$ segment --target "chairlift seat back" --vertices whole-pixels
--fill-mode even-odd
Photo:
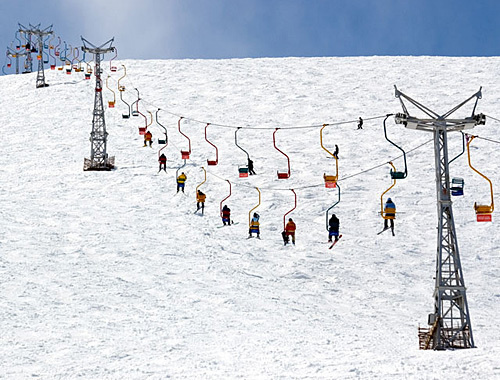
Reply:
[[[240,179],[241,178],[245,178],[249,176],[249,171],[248,167],[239,167],[238,170]]]
[[[125,119],[129,119],[130,117],[130,115],[126,114],[122,114],[122,118]]]
[[[277,175],[278,179],[288,179],[290,176],[288,172],[277,172]]]
[[[396,217],[396,209],[391,207],[386,207],[382,215],[384,219],[395,219]]]
[[[110,108],[114,108],[115,106],[115,102],[113,101],[108,101],[108,107]]]
[[[167,144],[166,143],[166,140],[164,140],[158,139],[158,144],[163,145]]]
[[[403,172],[397,172],[391,171],[390,174],[392,179],[404,179],[405,177],[405,173]]]
[[[146,133],[146,127],[139,127],[139,135],[145,135]]]
[[[215,160],[207,160],[207,164],[210,166],[214,166],[218,164],[219,163]]]
[[[491,214],[493,211],[493,207],[489,205],[477,205],[475,202],[474,207],[476,214]]]
[[[190,157],[190,151],[181,151],[181,155],[182,159],[189,159]]]

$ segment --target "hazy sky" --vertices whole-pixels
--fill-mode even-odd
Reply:
[[[500,51],[500,0],[77,0],[0,0],[0,21],[1,41],[6,48],[13,41],[19,22],[24,25],[41,23],[42,28],[53,23],[54,32],[73,46],[80,43],[80,34],[98,46],[113,36],[120,58],[153,59],[312,56],[425,55],[464,56],[498,56]]]

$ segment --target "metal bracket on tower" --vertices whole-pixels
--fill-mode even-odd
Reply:
[[[114,168],[114,157],[109,157],[106,150],[107,144],[107,135],[105,122],[103,102],[102,98],[101,61],[101,57],[106,53],[116,50],[112,45],[114,38],[99,46],[94,45],[82,37],[81,37],[83,44],[81,48],[83,52],[94,54],[96,83],[95,90],[94,106],[92,126],[92,130],[90,139],[91,143],[91,154],[90,159],[84,158],[84,171],[108,171]]]
[[[485,124],[485,116],[481,114],[475,114],[477,103],[481,96],[481,89],[470,97],[444,114],[440,115],[401,92],[395,86],[396,96],[400,100],[404,113],[396,114],[395,119],[396,123],[402,124],[407,128],[432,132],[434,136],[435,163],[437,190],[438,224],[438,239],[434,299],[434,312],[430,314],[428,320],[429,328],[419,328],[419,340],[421,349],[433,349],[438,350],[475,347],[473,337],[466,295],[466,289],[463,276],[453,215],[450,191],[448,151],[447,133],[473,128],[477,125]],[[452,119],[448,117],[452,114],[474,98],[475,102],[471,116],[460,119]],[[414,105],[418,109],[424,113],[429,118],[418,118],[410,115],[403,99]]]

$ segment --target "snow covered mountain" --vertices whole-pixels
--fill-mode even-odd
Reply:
[[[114,74],[105,63],[103,77],[116,94],[116,106],[106,110],[109,155],[116,157],[116,170],[109,172],[83,172],[83,159],[89,157],[95,80],[85,80],[81,72],[46,71],[47,88],[35,89],[36,73],[0,77],[2,135],[0,162],[0,378],[175,379],[486,379],[500,378],[500,333],[496,322],[500,313],[500,242],[496,213],[492,223],[476,223],[473,204],[489,202],[489,184],[469,168],[465,154],[451,164],[452,175],[465,179],[465,196],[454,198],[454,212],[476,349],[440,352],[418,350],[417,328],[433,310],[437,218],[435,196],[434,152],[430,134],[407,129],[388,118],[388,135],[408,152],[408,176],[387,193],[397,204],[396,236],[381,234],[380,195],[391,185],[389,160],[400,170],[404,167],[399,151],[385,140],[381,116],[401,111],[393,86],[442,114],[484,87],[477,111],[500,119],[500,58],[394,57],[122,61]],[[493,141],[475,139],[472,149],[474,165],[492,180],[496,199],[500,182],[497,120],[490,118],[471,133]],[[325,211],[339,199],[337,189],[324,188],[323,173],[334,174],[335,163],[320,146],[320,126],[327,122],[322,141],[329,150],[339,145],[340,202],[331,210],[340,218],[342,239],[332,250],[328,250]],[[147,125],[159,107],[158,119],[168,130],[167,172],[158,173],[158,139],[164,132],[154,121],[150,127],[156,143],[146,148],[137,128]],[[189,144],[177,129],[178,116],[182,116],[181,129],[191,139],[192,153],[183,170],[188,177],[185,195],[176,193],[175,172],[183,163],[180,152]],[[297,246],[282,246],[283,215],[295,206],[292,188],[297,193],[297,207],[289,215],[297,223]],[[123,98],[131,104],[140,92],[139,110],[147,117],[121,118],[126,109],[119,97],[116,83],[123,74],[122,63],[127,69]],[[247,239],[249,211],[259,203],[257,186],[261,192],[261,239]],[[237,166],[245,164],[247,155],[234,144],[238,126],[238,142],[253,158],[257,175],[239,179]],[[236,225],[221,228],[220,203],[228,195],[231,182],[231,196],[227,201]],[[208,179],[200,187],[207,196],[205,216],[196,215],[195,189],[204,179],[204,166]],[[276,127],[276,145],[290,157],[291,178],[278,180],[276,173],[287,169],[287,160],[272,144]],[[461,134],[449,134],[450,156],[461,152]],[[218,166],[207,166],[207,159],[214,159],[215,149],[205,141],[205,124],[209,138],[218,148]],[[114,97],[110,90],[103,89],[105,104]],[[359,115],[365,119],[362,131],[355,128]],[[468,106],[458,116],[471,114]]]

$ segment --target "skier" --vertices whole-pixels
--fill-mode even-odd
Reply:
[[[282,233],[282,234],[285,246],[289,241],[289,237],[291,236],[292,240],[292,242],[295,246],[295,236],[296,226],[291,217],[285,227],[285,229]]]
[[[197,212],[201,207],[202,212],[202,216],[204,213],[204,204],[206,199],[206,195],[200,190],[198,190],[196,198],[197,202]]]
[[[178,193],[181,188],[182,190],[183,194],[184,192],[185,183],[187,179],[187,178],[184,172],[182,172],[177,178],[177,191]]]
[[[360,117],[359,117],[357,129],[364,129],[362,128],[363,124],[363,119]]]
[[[338,145],[335,144],[335,150],[333,154],[334,157],[338,159],[338,155],[339,151]]]
[[[164,153],[162,153],[159,157],[158,162],[159,160],[159,173],[162,169],[163,166],[163,169],[166,173],[166,163],[167,159]]]
[[[230,210],[228,206],[226,205],[224,205],[221,215],[223,224],[224,226],[227,225],[231,225],[230,214]]]
[[[335,244],[339,239],[339,228],[340,224],[339,220],[334,213],[329,220],[329,237],[328,242],[332,242],[332,237],[335,237]]]
[[[390,225],[391,231],[393,236],[395,236],[394,229],[394,222],[396,210],[396,207],[391,198],[388,198],[385,205],[384,210],[384,216],[385,214],[384,223],[384,228],[383,232],[389,228],[388,223],[388,221],[390,221]]]
[[[255,175],[256,173],[254,171],[253,161],[249,158],[248,159],[248,165],[249,175]]]
[[[148,145],[146,144],[149,143],[149,146],[152,147],[152,134],[149,130],[145,133],[144,138],[144,147]]]
[[[257,234],[257,238],[261,239],[260,238],[260,229],[259,227],[260,225],[259,221],[260,217],[257,213],[254,213],[250,223],[249,232],[249,238],[252,238],[253,236],[252,234],[255,232]]]

